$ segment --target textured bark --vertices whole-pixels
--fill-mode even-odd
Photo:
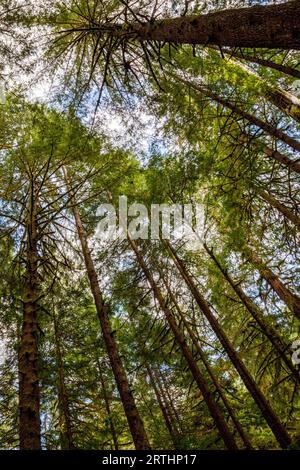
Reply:
[[[27,229],[26,267],[24,293],[23,298],[23,320],[21,337],[18,357],[19,379],[19,427],[20,449],[29,450],[37,450],[41,448],[40,429],[40,399],[38,365],[38,299],[39,295],[38,284],[38,242],[37,219],[37,193],[34,182],[32,180],[30,192],[28,212]]]
[[[110,426],[110,429],[114,447],[114,450],[119,450],[119,447],[117,435],[112,417],[111,412],[110,400],[109,399],[106,387],[106,384],[102,373],[101,366],[98,356],[96,359],[99,373],[99,377],[100,379],[102,392],[106,410]]]
[[[185,339],[174,318],[173,314],[167,305],[161,292],[145,262],[142,254],[138,248],[134,240],[128,235],[128,240],[137,258],[137,260],[148,281],[159,304],[161,309],[164,314],[176,340],[180,347],[195,381],[199,388],[212,417],[228,449],[237,449],[237,446],[220,409],[208,387],[202,374]]]
[[[245,307],[260,327],[262,331],[269,340],[281,358],[292,374],[295,380],[300,383],[300,373],[291,360],[292,351],[289,348],[289,346],[279,334],[276,329],[268,322],[259,308],[245,293],[238,283],[233,280],[226,269],[221,264],[212,251],[204,244],[204,248],[216,265]]]
[[[278,210],[283,216],[289,220],[294,224],[297,226],[300,226],[300,218],[295,214],[287,207],[283,204],[281,203],[275,198],[265,191],[261,190],[260,188],[256,188],[257,191],[260,197],[263,199],[274,208]]]
[[[196,84],[189,80],[184,79],[177,74],[169,74],[174,78],[185,84],[185,85],[198,91],[201,95],[206,96],[218,103],[233,111],[236,114],[244,118],[254,125],[265,131],[267,134],[280,140],[295,150],[300,151],[300,142],[297,140],[289,136],[279,129],[258,118],[250,113],[245,111],[239,107],[234,103],[226,99],[221,97],[216,93],[204,86]]]
[[[260,409],[265,419],[281,447],[285,448],[289,446],[291,442],[291,439],[285,428],[251,376],[251,375],[235,350],[221,326],[211,310],[209,305],[196,286],[193,279],[188,272],[184,264],[177,254],[173,247],[166,240],[166,244],[178,269],[186,283],[191,293],[195,299],[200,309],[203,313],[208,321],[223,347],[235,368],[238,372],[246,387]]]
[[[184,325],[196,349],[198,354],[206,369],[217,391],[224,404],[226,409],[234,424],[244,444],[246,449],[250,450],[253,449],[249,438],[246,433],[243,429],[241,424],[236,415],[235,412],[227,399],[226,395],[223,391],[222,387],[209,364],[204,353],[201,348],[198,340],[192,329],[186,319],[176,299],[164,277],[161,272],[161,276],[163,280],[169,296],[173,303],[180,317],[180,319]]]
[[[151,41],[168,42],[180,44],[198,44],[207,45],[211,44],[219,46],[261,48],[300,49],[300,6],[298,0],[277,5],[263,6],[256,6],[248,8],[230,9],[201,15],[185,16],[172,19],[164,19],[152,22],[140,23],[119,28],[115,33],[123,37],[133,37],[141,41]],[[112,25],[107,25],[107,29]]]
[[[83,226],[78,208],[74,205],[73,211],[77,229],[78,235],[81,245],[87,273],[95,303],[97,314],[99,319],[106,348],[123,406],[133,440],[137,450],[147,450],[151,449],[149,441],[145,430],[144,425],[137,408],[135,402],[125,369],[122,362],[110,323],[108,312],[105,304],[92,257],[88,245],[86,232]],[[66,182],[70,192],[72,192],[68,178],[67,171],[65,168],[64,170]]]
[[[160,390],[156,383],[154,374],[153,373],[150,366],[147,363],[145,366],[152,386],[155,393],[156,398],[162,413],[167,428],[173,443],[175,451],[176,450],[178,450],[177,440],[178,436],[176,431],[173,427],[168,411],[165,405],[162,396],[161,398]]]
[[[266,265],[259,256],[249,249],[247,249],[245,253],[249,260],[259,271],[262,277],[264,278],[277,294],[279,297],[295,315],[300,319],[300,298],[295,294],[288,289],[279,278],[279,277],[274,274],[271,269],[266,266]]]
[[[55,310],[53,313],[53,317],[55,340],[55,346],[56,356],[58,375],[58,396],[59,410],[60,420],[59,418],[60,426],[60,430],[61,450],[68,450],[75,449],[74,440],[73,442],[72,422],[70,412],[69,398],[66,387],[65,378],[65,370],[63,357],[61,345],[61,336],[59,324],[59,318],[58,320]]]

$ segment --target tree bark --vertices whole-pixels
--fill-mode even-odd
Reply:
[[[136,255],[137,260],[148,281],[159,304],[162,311],[165,315],[167,321],[173,333],[176,340],[180,347],[189,367],[194,379],[198,386],[206,403],[212,417],[228,449],[237,449],[237,446],[220,409],[208,387],[197,364],[181,331],[178,327],[173,315],[166,303],[161,292],[145,262],[143,257],[134,240],[128,235],[128,241],[133,250]]]
[[[287,157],[287,156],[276,150],[274,150],[266,145],[263,145],[262,149],[265,154],[270,158],[274,159],[280,163],[284,166],[300,174],[300,161],[294,161]]]
[[[288,447],[291,443],[291,439],[285,428],[278,418],[276,414],[258,387],[247,369],[230,342],[221,326],[210,309],[209,305],[196,286],[192,278],[189,274],[184,264],[178,256],[176,252],[169,242],[165,240],[165,243],[178,269],[186,283],[191,293],[195,299],[200,309],[205,316],[222,345],[228,356],[238,372],[246,387],[260,409],[265,419],[272,431],[275,437],[282,448]]]
[[[40,399],[38,365],[38,312],[39,308],[38,303],[39,292],[38,271],[38,239],[37,216],[37,191],[35,185],[35,181],[31,181],[31,186],[29,194],[29,201],[27,227],[26,268],[23,301],[23,320],[21,337],[18,356],[19,380],[19,425],[20,449],[29,450],[37,450],[41,448],[40,427]]]
[[[274,273],[265,264],[260,257],[251,250],[247,248],[245,253],[250,262],[258,269],[261,275],[267,282],[277,294],[279,297],[295,315],[300,320],[300,298],[296,294],[292,293]]]
[[[136,450],[150,450],[151,448],[144,426],[143,422],[137,409],[131,388],[118,350],[118,346],[114,337],[114,333],[111,328],[107,307],[104,302],[93,260],[88,245],[87,236],[81,220],[80,212],[75,204],[73,210],[78,235],[81,245],[87,273],[95,303],[97,313],[100,323],[106,348],[122,402],[125,413],[134,443]],[[64,168],[65,179],[70,192],[72,193],[72,189],[68,177],[67,170]]]
[[[282,49],[300,49],[300,6],[298,1],[291,1],[279,5],[257,6],[246,8],[224,10],[201,15],[185,16],[169,19],[163,19],[151,22],[131,24],[125,26],[119,25],[114,31],[114,35],[131,38],[135,38],[141,41],[156,41],[165,43],[213,45],[235,47]],[[111,24],[95,26],[94,30],[104,31],[113,28]]]
[[[260,119],[250,113],[243,110],[234,103],[226,99],[221,97],[216,93],[204,86],[196,84],[189,80],[184,79],[177,74],[169,74],[174,78],[185,84],[187,86],[196,90],[201,94],[210,98],[216,102],[222,105],[231,110],[236,114],[242,117],[254,125],[265,131],[267,134],[280,140],[295,150],[300,152],[300,142],[297,140],[289,136],[279,129],[264,121]]]
[[[152,386],[158,403],[162,413],[165,423],[174,446],[174,450],[178,450],[178,446],[177,442],[178,436],[175,429],[174,429],[167,410],[163,401],[163,399],[160,394],[160,391],[156,383],[154,375],[149,364],[146,364],[145,366]]]
[[[192,329],[186,319],[174,295],[160,270],[160,276],[162,277],[164,284],[171,299],[180,317],[180,319],[184,325],[196,349],[198,354],[206,369],[217,391],[224,404],[226,409],[234,424],[244,444],[246,449],[251,450],[253,448],[249,439],[246,433],[243,429],[240,422],[237,417],[224,392],[223,391],[222,387],[214,373],[207,360],[204,353],[201,348],[198,340]]]
[[[285,205],[281,203],[267,192],[261,189],[256,187],[257,192],[259,196],[274,208],[278,210],[283,216],[289,220],[294,224],[297,226],[300,226],[300,218],[295,214],[287,207]]]
[[[59,408],[60,420],[61,448],[63,450],[68,450],[75,449],[73,438],[72,426],[72,422],[70,414],[70,409],[69,398],[66,387],[65,380],[65,370],[63,357],[61,345],[61,336],[59,324],[59,319],[58,319],[54,308],[53,314],[53,318],[55,341],[55,346],[56,356],[58,375],[58,396]]]
[[[289,346],[279,334],[276,329],[270,324],[268,322],[259,308],[245,293],[241,287],[231,277],[226,269],[221,264],[212,251],[205,243],[203,246],[208,254],[225,278],[245,307],[260,327],[263,332],[286,365],[292,374],[295,380],[300,383],[300,373],[291,360],[292,351],[289,350]]]
[[[107,393],[106,384],[102,373],[101,366],[98,356],[96,358],[101,386],[102,391],[106,410],[110,426],[110,429],[114,447],[114,450],[119,450],[119,447],[117,435],[112,417],[111,412],[110,401]]]

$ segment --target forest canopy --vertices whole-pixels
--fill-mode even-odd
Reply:
[[[300,2],[276,0],[62,0],[4,0],[0,6],[0,402],[0,450],[269,450],[300,449],[300,329],[299,263],[300,83]]]

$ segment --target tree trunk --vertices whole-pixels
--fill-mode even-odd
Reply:
[[[159,368],[157,370],[154,366],[153,370],[157,383],[162,395],[163,399],[168,411],[169,415],[174,427],[176,427],[176,430],[179,434],[184,432],[181,419],[174,403],[174,401],[169,391],[169,387],[167,383],[166,379],[162,373]],[[172,420],[175,419],[176,423],[177,424]]]
[[[65,372],[64,363],[61,346],[61,337],[59,323],[59,317],[58,319],[54,307],[53,316],[55,343],[56,356],[58,375],[58,396],[59,408],[60,420],[61,448],[63,450],[67,450],[76,449],[73,441],[72,425],[70,413],[69,399],[68,394],[66,389],[65,378]]]
[[[132,248],[136,255],[138,262],[148,281],[172,331],[176,340],[180,347],[189,367],[206,403],[212,417],[228,449],[237,449],[237,446],[220,409],[208,387],[197,364],[181,331],[178,327],[173,315],[166,303],[161,292],[156,283],[150,271],[147,267],[143,257],[134,240],[128,235],[128,240]]]
[[[173,426],[171,421],[169,415],[162,398],[160,394],[160,391],[156,383],[154,375],[149,365],[147,363],[145,366],[156,397],[158,403],[162,413],[167,428],[175,449],[176,450],[178,450],[177,440],[178,436],[177,435],[176,430],[173,429]]]
[[[166,247],[167,246],[178,269],[201,310],[210,324],[232,363],[235,367],[249,392],[260,409],[266,421],[269,425],[274,435],[282,448],[288,447],[291,442],[291,439],[284,427],[251,376],[249,372],[233,347],[219,323],[213,314],[207,302],[199,291],[184,265],[171,245],[165,240]]]
[[[247,296],[239,285],[239,283],[234,282],[226,269],[222,267],[222,266],[212,251],[204,243],[204,247],[206,251],[225,278],[245,307],[260,327],[262,331],[269,340],[294,377],[296,381],[300,383],[300,374],[290,358],[292,354],[288,345],[280,336],[275,328],[267,322],[267,320],[257,305]]]
[[[118,347],[114,337],[115,332],[112,332],[107,308],[104,302],[93,260],[88,245],[87,236],[83,226],[78,208],[74,205],[73,211],[77,229],[78,235],[81,245],[87,273],[95,303],[97,313],[100,323],[106,348],[122,402],[125,413],[134,443],[137,450],[147,450],[151,449],[146,432],[144,428],[143,422],[137,409],[133,395],[127,376],[126,372],[119,354]],[[72,193],[66,169],[64,168],[65,179],[70,192]]]
[[[21,337],[18,357],[19,379],[19,425],[20,449],[29,450],[37,450],[41,448],[40,429],[40,399],[38,365],[38,299],[39,295],[38,284],[38,240],[37,217],[37,192],[35,186],[35,182],[31,180],[31,186],[29,196],[30,201],[28,209],[27,232],[26,265],[25,281],[23,299],[23,320]]]
[[[247,65],[238,60],[232,60],[232,56],[230,56],[229,61],[236,65],[240,68],[247,74],[254,77],[254,79],[258,82],[259,86],[259,92],[262,97],[267,99],[285,114],[300,122],[300,99],[291,93],[286,91],[271,84],[270,84],[268,80],[264,79]],[[215,50],[219,50],[219,48],[213,47],[211,48]]]
[[[107,392],[105,381],[102,373],[101,366],[98,356],[96,358],[98,368],[102,391],[106,410],[110,426],[110,429],[113,442],[114,446],[114,450],[119,450],[119,447],[117,435],[112,417],[111,413],[110,402]]]
[[[273,137],[275,137],[291,147],[292,148],[300,152],[300,142],[297,140],[289,136],[279,129],[276,128],[253,115],[245,111],[240,108],[234,103],[226,99],[221,97],[211,90],[204,86],[196,84],[189,80],[184,79],[177,74],[169,74],[174,78],[185,84],[185,85],[198,91],[203,95],[208,97],[220,104],[231,110],[236,114],[242,117],[247,120],[252,124],[258,127],[263,130],[268,134]]]
[[[222,389],[222,387],[209,364],[206,358],[204,353],[201,348],[198,340],[192,329],[186,319],[176,299],[164,277],[161,271],[159,270],[162,279],[169,295],[180,317],[180,319],[184,325],[196,349],[198,354],[206,369],[217,391],[224,404],[227,411],[233,422],[241,438],[245,445],[245,448],[249,450],[253,449],[249,439],[247,435],[244,431],[238,419],[225,394]]]
[[[294,224],[297,226],[300,226],[300,218],[295,214],[287,207],[283,204],[281,203],[275,198],[265,191],[261,189],[256,187],[256,188],[258,195],[274,208],[278,210],[283,216],[289,220]]]
[[[233,50],[229,50],[223,49],[222,52],[227,54],[233,57],[261,65],[278,71],[296,78],[300,79],[300,70],[274,62],[272,60],[260,58],[255,56],[251,56],[247,54],[239,53],[238,53]]]
[[[280,298],[297,317],[300,320],[300,298],[296,294],[292,293],[274,273],[263,262],[259,256],[249,249],[247,249],[245,253],[249,260],[259,271],[262,277],[264,278],[277,294]]]
[[[284,166],[300,174],[300,162],[291,160],[291,159],[284,155],[280,152],[276,150],[274,150],[266,145],[265,144],[262,148],[263,152],[270,158],[274,159],[280,163]]]
[[[138,39],[140,41],[157,41],[165,43],[213,45],[235,47],[282,49],[300,49],[300,6],[298,0],[277,5],[263,6],[256,6],[248,8],[230,9],[201,15],[185,16],[169,19],[163,19],[151,22],[131,24],[125,26],[119,25],[115,28],[111,24],[90,28],[94,30],[114,30],[112,35]]]

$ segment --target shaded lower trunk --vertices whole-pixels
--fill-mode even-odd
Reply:
[[[55,340],[56,359],[57,363],[58,377],[58,397],[60,420],[59,418],[60,426],[60,430],[61,450],[68,450],[75,449],[73,438],[72,426],[72,422],[70,414],[69,398],[66,387],[65,380],[65,370],[63,357],[61,345],[61,337],[59,323],[59,317],[58,319],[55,310],[53,313],[53,317]]]
[[[162,277],[169,296],[173,303],[180,317],[180,319],[184,325],[196,349],[198,354],[206,369],[217,391],[224,404],[226,409],[234,424],[236,429],[240,436],[244,444],[246,449],[252,449],[252,446],[248,437],[236,415],[225,394],[223,391],[222,387],[209,364],[204,353],[201,348],[198,340],[192,329],[186,319],[177,301],[164,277],[161,272],[161,277]]]
[[[184,337],[176,322],[172,313],[168,307],[159,288],[158,287],[150,271],[147,267],[142,254],[134,241],[128,236],[128,240],[132,248],[136,255],[138,262],[148,281],[159,304],[162,311],[165,315],[167,321],[176,340],[180,347],[195,381],[196,382],[214,421],[228,449],[237,449],[237,446],[220,409],[206,383],[202,374]]]
[[[150,366],[147,363],[145,366],[152,386],[158,403],[162,413],[165,423],[174,446],[174,449],[178,450],[178,443],[177,445],[178,437],[178,436],[175,429],[174,429],[169,415],[167,409],[161,396],[159,388],[156,383],[155,378]]]
[[[38,365],[38,299],[39,295],[38,286],[38,242],[36,209],[37,207],[36,194],[34,183],[32,183],[29,197],[30,201],[28,210],[27,233],[26,264],[25,281],[23,297],[23,317],[22,330],[18,355],[19,385],[19,427],[20,449],[29,450],[37,450],[41,448],[40,425],[40,399]]]
[[[82,223],[80,213],[75,205],[73,211],[79,238],[85,263],[87,273],[95,303],[97,314],[101,327],[106,348],[123,406],[133,440],[137,450],[149,450],[151,447],[143,423],[136,405],[126,372],[122,362],[114,336],[115,332],[111,328],[110,321],[107,308],[104,302],[102,293],[94,264],[88,245],[86,233]],[[70,192],[72,193],[66,168],[64,169],[65,179]]]
[[[278,442],[283,449],[287,447],[291,444],[291,439],[285,428],[268,402],[258,387],[247,369],[230,342],[221,326],[212,312],[209,305],[196,286],[192,278],[189,274],[184,264],[178,256],[176,252],[169,242],[165,242],[173,258],[174,262],[186,283],[191,293],[195,299],[200,309],[203,313],[208,321],[223,347],[235,368],[238,372],[246,387],[258,406]]]
[[[102,373],[101,366],[100,362],[98,357],[96,358],[98,369],[99,375],[105,406],[106,411],[109,422],[111,435],[113,440],[114,450],[119,450],[119,447],[117,435],[114,424],[111,412],[111,406],[106,387],[106,384]]]
[[[216,265],[245,307],[260,327],[264,335],[268,338],[270,342],[292,374],[295,380],[300,383],[300,373],[293,363],[291,359],[292,352],[290,350],[288,345],[273,326],[269,323],[257,305],[247,296],[238,283],[233,280],[226,269],[224,269],[212,251],[204,243],[204,248]]]
[[[261,275],[268,283],[277,294],[279,297],[295,315],[300,319],[300,299],[297,295],[290,291],[273,271],[265,265],[261,258],[248,248],[247,248],[245,253],[250,262],[258,269]]]

